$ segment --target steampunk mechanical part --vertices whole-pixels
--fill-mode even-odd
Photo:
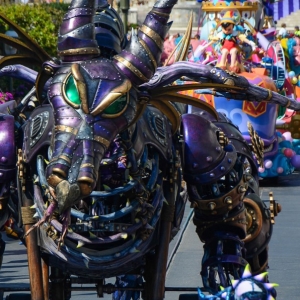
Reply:
[[[246,209],[247,229],[247,235],[244,240],[246,251],[246,258],[250,265],[252,270],[253,274],[258,274],[265,271],[268,263],[268,245],[271,238],[272,232],[272,226],[270,212],[267,207],[261,199],[255,194],[248,194],[243,201],[245,205]]]
[[[223,148],[227,146],[229,142],[228,138],[226,137],[224,132],[223,131],[219,131],[217,132],[218,140],[218,141]]]
[[[282,209],[281,205],[274,200],[273,196],[273,192],[269,192],[270,209],[271,217],[271,223],[274,224],[275,224],[275,218],[278,214],[279,213],[280,213]]]
[[[18,159],[17,163],[18,171],[18,177],[21,183],[22,189],[22,191],[25,191],[25,182],[26,184],[25,175],[26,169],[24,167],[23,153],[21,149],[18,149]]]
[[[252,150],[260,167],[263,167],[264,159],[263,161],[264,147],[264,143],[262,139],[260,138],[250,122],[248,122],[247,125],[249,134],[251,138],[251,144]]]

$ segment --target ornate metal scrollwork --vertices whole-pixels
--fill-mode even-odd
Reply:
[[[264,159],[264,144],[263,140],[262,140],[254,129],[251,123],[249,121],[247,124],[248,130],[251,140],[251,145],[252,151],[254,154],[258,164],[259,164],[260,167],[263,167]]]

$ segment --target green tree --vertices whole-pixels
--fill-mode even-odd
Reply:
[[[24,5],[20,4],[9,5],[9,4],[0,6],[0,12],[21,27],[32,38],[49,54],[52,56],[57,56],[57,40],[58,30],[64,15],[67,12],[68,4],[60,3],[45,4],[28,4]],[[0,32],[5,33],[9,26],[1,22],[0,25]]]
[[[57,40],[59,27],[68,8],[69,4],[60,3],[42,4],[10,4],[8,0],[4,2],[0,0],[2,2],[0,6],[0,12],[19,26],[34,40],[51,56],[57,56]],[[17,79],[13,80],[6,77],[0,77],[0,90],[13,93],[16,99],[22,98],[31,88],[29,85]],[[0,20],[0,33],[5,33],[9,28],[9,26]],[[0,44],[0,50],[4,46]]]

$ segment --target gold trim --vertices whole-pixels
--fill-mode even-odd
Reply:
[[[61,155],[56,159],[61,159],[66,161],[67,163],[71,164],[71,159],[65,155]]]
[[[150,13],[154,13],[161,16],[169,18],[170,14],[166,13],[160,12],[154,9],[152,9]]]
[[[100,49],[95,47],[86,47],[84,48],[70,49],[62,51],[59,51],[58,54],[60,56],[65,56],[78,55],[82,55],[95,54],[100,55]]]
[[[87,167],[95,168],[94,167],[94,165],[90,163],[85,163],[81,165],[80,168],[81,169]]]
[[[271,99],[273,95],[272,96],[272,92],[269,88],[268,93],[268,95],[266,99],[262,100],[267,102],[270,101],[270,99]]]
[[[152,53],[147,45],[143,40],[139,40],[139,42],[145,50],[149,56],[150,59],[155,69],[157,68],[157,63]]]
[[[164,42],[163,40],[158,33],[157,33],[152,29],[149,27],[145,25],[141,25],[143,26],[140,28],[141,33],[142,32],[153,40],[157,45],[161,50],[163,47]]]
[[[190,44],[191,37],[192,31],[193,17],[193,13],[191,13],[191,17],[190,17],[186,32],[180,41],[168,57],[164,64],[165,67],[169,62],[172,57],[176,51],[177,51],[174,62],[183,61],[185,61],[187,57]]]
[[[164,102],[168,101],[173,102],[177,102],[194,106],[204,110],[208,112],[218,120],[218,114],[217,112],[212,106],[205,102],[196,98],[176,93],[169,93],[162,96],[156,97],[155,100],[158,100]],[[151,100],[150,103],[152,103]]]
[[[84,113],[88,114],[89,112],[87,94],[87,89],[85,81],[80,71],[80,65],[76,63],[71,65],[71,72],[75,81],[76,86],[81,102],[81,107]]]
[[[192,32],[193,18],[193,12],[192,12],[190,17],[186,32],[181,40],[185,39],[183,41],[179,51],[180,55],[179,53],[178,61],[183,61],[187,59],[188,51],[189,49]]]
[[[96,115],[100,114],[102,112],[110,105],[120,97],[125,94],[130,90],[132,85],[130,81],[127,79],[122,82],[122,84],[118,86],[109,92],[100,103],[92,112],[91,110],[91,115],[95,116]],[[110,115],[108,116],[112,118],[117,116],[121,114],[119,113],[114,115]],[[127,104],[124,109],[121,113],[124,111],[128,104],[129,98],[127,95]],[[106,117],[108,117],[107,114]]]
[[[250,198],[247,198],[247,195],[243,200],[244,203],[246,208],[247,214],[248,223],[247,226],[247,235],[245,239],[242,240],[246,243],[248,243],[256,238],[260,233],[261,232],[263,219],[260,207],[258,205],[255,201]],[[249,233],[248,232],[251,227],[255,228],[253,233]],[[252,213],[249,212],[253,211],[252,212]]]
[[[94,137],[94,141],[98,142],[102,144],[108,148],[110,144],[110,143],[111,142],[106,139],[100,136],[95,135]]]
[[[64,180],[64,179],[61,178],[56,175],[52,174],[47,178],[47,180],[48,184],[52,187],[55,188],[58,184]]]
[[[58,168],[53,168],[52,172],[54,172],[64,177],[65,179],[67,176],[67,174],[62,170]]]
[[[56,125],[55,127],[55,131],[58,131],[70,133],[76,135],[77,135],[78,131],[78,130],[79,129],[75,128],[65,125]]]
[[[118,55],[115,55],[114,58],[115,59],[119,62],[123,64],[126,67],[133,73],[138,77],[145,82],[147,82],[149,79],[142,74],[132,63],[122,57]]]
[[[245,11],[257,11],[258,9],[258,3],[256,2],[252,2],[248,1],[243,3],[238,1],[230,2],[228,6],[225,2],[219,2],[214,5],[212,2],[203,2],[202,5],[202,11],[207,12],[214,12],[216,13],[221,11],[225,9],[236,9],[240,12]]]

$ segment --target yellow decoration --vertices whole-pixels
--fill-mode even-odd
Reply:
[[[293,85],[297,84],[298,80],[298,78],[297,77],[293,77],[291,80],[292,84],[295,84]]]

